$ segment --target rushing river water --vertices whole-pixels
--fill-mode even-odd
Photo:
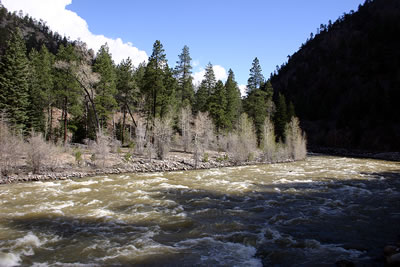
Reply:
[[[385,161],[331,157],[313,155],[303,162],[180,172],[103,176],[74,180],[5,185],[0,186],[0,266],[118,266],[122,265],[171,266],[292,266],[331,266],[339,260],[346,259],[351,261],[377,265],[383,264],[382,251],[385,244],[395,242],[400,232],[400,163]]]

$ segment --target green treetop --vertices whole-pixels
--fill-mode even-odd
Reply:
[[[165,90],[165,86],[164,81],[165,76],[164,72],[167,67],[167,62],[165,52],[163,46],[159,40],[157,39],[153,45],[153,50],[152,54],[149,58],[149,61],[146,67],[145,73],[143,78],[144,80],[144,84],[142,89],[144,94],[146,98],[146,108],[149,116],[153,119],[157,116],[160,116],[161,108],[159,105],[159,103],[164,101],[159,99],[163,94]]]
[[[104,44],[99,50],[97,54],[93,68],[95,72],[100,74],[100,80],[96,87],[96,95],[94,101],[96,105],[96,109],[98,113],[100,124],[103,128],[106,126],[108,118],[115,110],[117,106],[117,103],[115,99],[115,95],[117,94],[116,85],[116,80],[115,67],[110,53],[107,44]]]
[[[254,90],[257,89],[259,89],[261,85],[264,81],[265,80],[263,74],[262,76],[262,71],[258,58],[256,57],[253,61],[252,66],[250,70],[250,76],[248,80],[247,87],[247,92],[249,93]]]
[[[175,68],[175,74],[178,80],[178,86],[177,97],[181,99],[182,106],[191,105],[194,99],[194,90],[192,82],[191,69],[192,69],[191,62],[192,59],[189,52],[189,47],[185,45],[182,50],[182,52],[179,56],[179,60],[177,61],[177,65]]]
[[[70,69],[67,70],[57,69],[54,76],[54,85],[56,100],[56,106],[62,110],[62,117],[61,121],[63,124],[62,130],[63,134],[63,140],[65,144],[67,141],[67,130],[70,129],[75,130],[75,125],[69,125],[70,115],[74,117],[80,116],[83,112],[81,102],[82,97],[83,93],[78,82],[74,77]],[[78,60],[78,57],[74,47],[70,44],[65,47],[61,45],[58,52],[56,56],[56,62],[64,62],[68,64],[72,64]]]
[[[44,133],[46,137],[48,133],[48,128],[46,122],[44,109],[47,113],[48,118],[50,114],[50,109],[53,102],[53,67],[54,57],[48,50],[44,44],[39,52],[34,49],[32,49],[29,55],[30,61],[30,72],[31,76],[30,81],[30,90],[29,94],[30,98],[30,108],[29,117],[30,125],[35,131]]]
[[[216,127],[217,132],[221,132],[220,131],[228,128],[229,124],[226,114],[227,103],[226,92],[224,84],[219,80],[216,84],[214,92],[209,99],[208,108],[210,114],[214,121],[214,123]]]
[[[228,129],[232,129],[233,125],[235,125],[240,115],[242,109],[241,106],[241,95],[240,90],[235,79],[234,73],[230,68],[228,72],[228,77],[226,83],[225,82],[226,94],[227,104],[226,111],[226,115],[228,123]]]
[[[28,117],[29,97],[28,91],[29,87],[28,81],[29,77],[29,63],[26,54],[26,48],[20,31],[18,28],[17,31],[11,33],[10,39],[7,42],[7,48],[3,57],[2,58],[0,68],[0,111],[5,112],[11,124],[12,124],[19,130],[26,129],[26,125]]]
[[[210,63],[208,63],[207,67],[206,65],[205,73],[203,81],[207,91],[207,95],[210,96],[214,93],[215,88],[216,84],[216,79],[215,74],[213,69],[213,65]]]
[[[208,63],[206,67],[205,74],[203,79],[196,93],[195,98],[195,111],[198,112],[198,111],[203,112],[208,111],[208,107],[209,107],[208,103],[209,99],[214,93],[216,84],[216,80],[212,64]]]
[[[283,94],[279,93],[278,98],[276,104],[276,111],[274,115],[274,120],[276,135],[277,138],[284,142],[285,140],[285,128],[288,121],[287,112],[287,108],[285,96]]]

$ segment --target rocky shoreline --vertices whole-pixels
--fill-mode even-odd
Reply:
[[[135,161],[121,165],[111,167],[99,168],[74,168],[57,171],[44,171],[40,174],[34,174],[30,173],[26,174],[12,175],[0,178],[0,184],[7,184],[38,181],[61,180],[80,178],[102,175],[107,175],[129,173],[144,173],[159,172],[182,171],[201,169],[205,169],[240,166],[272,163],[258,160],[245,162],[239,164],[229,161],[210,160],[207,162],[198,162],[197,168],[193,159],[167,160],[159,160],[151,159],[153,160],[137,159]]]
[[[72,166],[61,168],[57,170],[44,170],[39,174],[35,174],[24,172],[7,176],[0,176],[0,184],[8,184],[39,181],[62,180],[97,176],[100,175],[107,175],[129,173],[144,173],[159,172],[182,171],[201,169],[205,169],[240,166],[263,164],[269,164],[273,162],[266,162],[260,159],[239,163],[226,160],[219,160],[215,157],[206,162],[198,162],[196,166],[192,158],[179,156],[172,159],[160,160],[153,159],[137,158],[127,163],[119,164],[109,167],[101,167],[91,166],[88,161],[84,167]],[[311,154],[320,154],[360,158],[369,158],[394,161],[400,161],[400,152],[386,153],[358,153],[353,151],[325,148],[313,148]],[[286,160],[285,163],[291,160]]]

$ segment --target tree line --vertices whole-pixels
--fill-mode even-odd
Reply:
[[[59,45],[56,53],[51,53],[44,43],[38,50],[33,46],[28,52],[21,30],[17,29],[10,32],[3,55],[0,60],[0,108],[3,120],[6,120],[14,132],[27,136],[32,132],[39,133],[48,141],[65,144],[70,142],[81,143],[88,139],[97,140],[99,136],[105,134],[125,145],[134,144],[139,152],[146,150],[152,152],[160,158],[164,158],[169,150],[171,142],[179,143],[183,150],[193,152],[199,160],[205,150],[210,148],[227,151],[234,151],[243,158],[237,161],[250,160],[253,149],[270,150],[268,156],[272,160],[271,151],[286,151],[286,157],[299,158],[305,156],[305,138],[299,127],[292,103],[287,103],[283,94],[274,96],[271,82],[263,77],[261,67],[257,57],[253,61],[247,85],[247,96],[242,99],[233,71],[229,69],[229,74],[225,83],[220,80],[216,80],[212,64],[207,65],[204,77],[199,86],[193,86],[191,58],[188,46],[184,46],[173,69],[169,66],[162,43],[158,40],[154,43],[152,53],[147,62],[134,67],[129,57],[118,64],[114,63],[106,43],[96,52],[87,48],[85,44],[77,41]],[[296,149],[301,150],[302,156],[293,156]],[[292,145],[299,143],[301,148],[289,149]],[[247,150],[238,154],[239,150]]]

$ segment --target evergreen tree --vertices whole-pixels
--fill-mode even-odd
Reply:
[[[208,111],[208,103],[209,99],[214,92],[216,84],[216,80],[212,64],[208,63],[206,67],[205,74],[203,79],[196,93],[195,98],[195,111],[198,112],[204,112]]]
[[[276,137],[284,142],[285,140],[285,128],[288,121],[287,114],[287,108],[285,96],[279,92],[278,97],[276,103],[276,111],[274,115],[274,122],[276,133]]]
[[[290,122],[294,116],[295,117],[296,117],[294,104],[292,103],[294,102],[290,101],[288,106],[287,107],[287,122]]]
[[[11,33],[10,38],[7,42],[7,48],[3,57],[2,58],[0,68],[0,111],[5,112],[11,124],[15,126],[17,129],[22,130],[26,127],[28,117],[29,97],[28,91],[29,87],[28,81],[29,77],[29,63],[26,54],[26,48],[19,29],[15,30],[17,31]]]
[[[226,112],[226,116],[228,124],[227,126],[229,130],[231,130],[233,126],[234,125],[235,125],[240,115],[242,109],[241,106],[241,95],[240,90],[235,79],[233,71],[230,68],[228,72],[228,77],[226,83],[225,82],[226,96],[227,103]]]
[[[43,132],[46,138],[48,135],[49,123],[46,119],[45,115],[47,112],[47,118],[50,118],[50,111],[53,100],[53,70],[52,66],[54,61],[53,56],[47,49],[46,46],[43,45],[39,53],[34,49],[32,49],[29,55],[30,61],[30,89],[29,93],[30,99],[29,115],[30,127],[34,129],[37,132]]]
[[[259,144],[262,139],[262,133],[264,121],[268,114],[267,111],[268,96],[266,92],[260,89],[255,89],[248,94],[244,102],[244,107],[245,111],[252,120],[254,124],[257,137]]]
[[[165,76],[164,71],[166,69],[167,63],[165,52],[163,46],[159,40],[156,40],[153,46],[153,51],[145,70],[144,79],[143,92],[146,98],[146,107],[148,114],[148,119],[153,119],[157,116],[160,116],[161,108],[158,104],[163,101],[159,99],[161,95],[165,90],[164,79]]]
[[[106,127],[109,116],[114,112],[117,106],[117,103],[115,99],[115,96],[117,92],[116,87],[116,81],[115,68],[107,44],[104,44],[99,50],[97,54],[93,68],[94,71],[100,74],[100,80],[96,87],[96,95],[94,99],[100,122],[101,127]]]
[[[250,76],[248,80],[247,87],[247,92],[248,94],[253,91],[260,88],[261,85],[264,81],[264,77],[261,72],[262,72],[262,70],[258,59],[257,57],[253,60],[252,67],[250,70]]]
[[[196,113],[199,112],[206,112],[208,109],[208,94],[205,80],[203,80],[198,88],[198,89],[195,95],[195,102],[194,109]]]
[[[208,109],[210,114],[214,121],[214,124],[218,133],[225,129],[229,126],[229,122],[226,115],[227,100],[226,96],[226,92],[224,84],[219,80],[216,84],[215,89],[214,87],[214,92],[209,99],[209,104],[208,102],[209,107]]]
[[[270,80],[269,80],[266,82],[261,84],[261,85],[260,89],[266,93],[267,95],[268,100],[272,100],[273,96],[273,91],[274,91]]]
[[[56,106],[62,110],[61,118],[63,139],[65,145],[67,141],[67,135],[68,129],[75,131],[77,126],[73,124],[69,124],[70,119],[70,115],[77,117],[81,115],[83,111],[81,103],[82,97],[82,92],[79,84],[70,69],[64,70],[58,69],[55,74],[54,78],[54,82],[56,99]],[[61,45],[58,52],[56,56],[56,60],[60,62],[64,62],[68,64],[73,64],[79,60],[74,47],[70,44],[65,47]]]
[[[182,106],[192,105],[194,98],[194,90],[192,82],[191,69],[192,69],[191,62],[192,59],[189,52],[189,47],[185,45],[182,50],[182,52],[179,56],[179,61],[175,62],[178,64],[175,68],[175,74],[178,80],[177,95],[181,102]]]
[[[272,100],[273,96],[273,89],[270,80],[266,82],[261,82],[260,87],[249,91],[247,96],[244,102],[244,108],[246,112],[253,121],[255,125],[255,129],[257,134],[258,143],[260,144],[263,139],[263,126],[266,118],[271,117],[274,109],[274,105]]]
[[[208,97],[210,97],[214,92],[216,84],[216,80],[215,75],[213,68],[213,65],[210,63],[206,66],[204,78],[203,80],[206,88]]]
[[[120,136],[121,143],[124,144],[124,139],[126,120],[126,116],[128,112],[135,124],[132,112],[134,105],[137,104],[138,92],[136,84],[134,78],[134,74],[132,62],[130,58],[126,59],[128,60],[124,60],[117,66],[116,73],[117,78],[116,83],[117,92],[116,99],[123,116],[121,128]]]
[[[158,98],[159,102],[158,101],[160,108],[160,117],[164,117],[170,113],[170,112],[174,113],[178,113],[178,105],[176,96],[177,80],[174,78],[173,73],[173,69],[169,68],[167,63],[164,74],[164,90],[160,92],[160,97]]]

